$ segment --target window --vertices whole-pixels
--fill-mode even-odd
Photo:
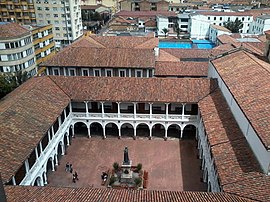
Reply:
[[[59,31],[61,29],[59,27],[55,27],[55,30]]]
[[[41,7],[37,7],[37,10],[42,10],[42,8]]]
[[[222,20],[222,17],[220,17],[220,20]]]
[[[45,7],[45,10],[48,11],[50,10],[49,7]]]
[[[54,14],[54,17],[58,17],[58,14]]]
[[[97,77],[101,76],[101,70],[99,69],[94,69],[94,76],[98,76]]]
[[[214,20],[216,20],[216,17],[214,17]]]
[[[57,7],[53,7],[53,11],[57,11]]]
[[[126,70],[122,69],[120,69],[119,72],[119,77],[126,77]]]
[[[53,68],[53,75],[60,75],[60,71],[59,68]]]
[[[180,28],[188,28],[188,25],[181,25]]]
[[[34,58],[28,61],[28,65],[29,67],[33,65],[34,63]]]
[[[181,22],[188,22],[189,19],[181,19]]]
[[[110,69],[106,69],[105,72],[106,76],[108,77],[112,77],[112,70]]]
[[[87,69],[82,69],[82,76],[89,76],[89,70]]]
[[[68,69],[69,73],[69,76],[76,76],[76,74],[75,69]]]
[[[208,17],[208,20],[210,20],[210,17]]]
[[[136,77],[143,77],[142,70],[135,70],[135,73]]]

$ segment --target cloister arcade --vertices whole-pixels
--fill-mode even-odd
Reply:
[[[83,136],[88,138],[95,137],[105,138],[110,137],[125,138],[127,137],[136,139],[137,137],[154,138],[164,138],[165,140],[169,138],[177,138],[182,139],[195,138],[197,134],[198,120],[198,108],[197,104],[165,103],[139,103],[135,102],[131,103],[109,102],[86,102],[72,102],[65,108],[61,114],[48,130],[39,143],[18,171],[13,177],[10,184],[17,185],[30,185],[45,186],[47,183],[47,174],[56,170],[62,155],[64,155],[68,146],[72,143],[72,139],[77,136]]]

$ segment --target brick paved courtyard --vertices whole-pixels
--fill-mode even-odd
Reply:
[[[138,164],[136,163],[142,163],[144,169],[149,172],[149,179],[148,190],[164,190],[197,191],[205,191],[206,187],[200,180],[201,176],[200,165],[200,160],[197,159],[197,155],[196,144],[194,140],[172,140],[154,139],[150,140],[146,139],[139,139],[135,140],[126,138],[119,139],[111,137],[104,140],[98,137],[89,139],[85,137],[77,137],[72,140],[72,145],[67,148],[67,154],[61,157],[60,164],[55,172],[48,172],[48,186],[77,187],[101,187],[101,177],[102,172],[112,168],[112,164],[117,161],[120,165],[123,160],[123,151],[125,146],[128,146],[129,150],[129,157],[132,161],[133,166]],[[76,184],[72,182],[72,174],[64,171],[66,162],[71,162],[75,171],[77,171],[79,176],[79,180]]]

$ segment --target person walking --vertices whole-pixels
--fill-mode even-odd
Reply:
[[[73,183],[76,183],[76,178],[74,173],[72,179]]]
[[[70,164],[69,169],[70,173],[73,173],[73,169],[72,164]]]
[[[67,162],[65,167],[65,171],[68,172],[70,167],[70,166],[69,162]]]
[[[78,178],[78,175],[76,171],[75,171],[74,175],[76,180],[80,180]]]

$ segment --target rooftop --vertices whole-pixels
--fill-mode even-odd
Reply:
[[[215,25],[211,24],[210,27],[214,28],[214,29],[222,31],[231,33],[231,31],[223,26]]]
[[[0,39],[4,39],[20,37],[25,35],[30,34],[30,31],[22,26],[16,23],[2,23],[4,22],[0,23]]]
[[[119,11],[119,12],[115,14],[115,16],[119,16],[134,17],[155,17],[159,15],[164,16],[171,17],[175,17],[178,15],[174,12],[168,11],[126,11],[122,10],[124,11]]]
[[[228,88],[231,92],[245,115],[248,119],[260,138],[266,148],[269,149],[270,147],[270,121],[266,118],[270,116],[270,112],[269,105],[270,101],[269,92],[270,80],[269,82],[270,71],[270,67],[269,63],[265,63],[254,56],[244,51],[238,51],[217,59],[216,59],[211,62],[214,66],[223,80],[226,84]]]

